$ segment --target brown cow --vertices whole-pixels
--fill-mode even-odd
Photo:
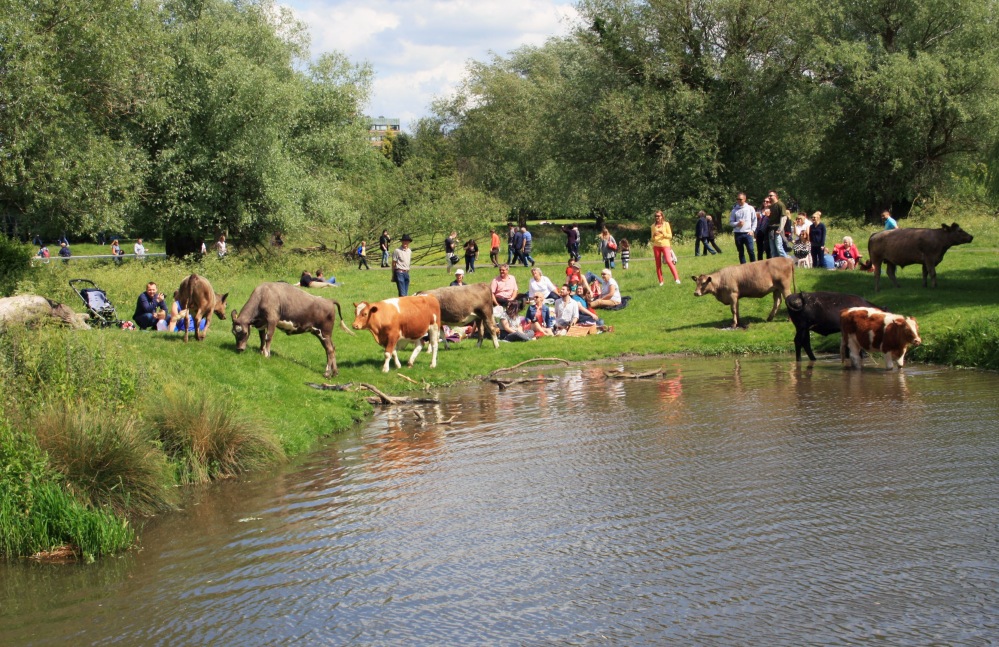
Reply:
[[[895,275],[896,268],[916,264],[922,264],[923,287],[927,287],[927,277],[931,278],[933,287],[937,287],[936,268],[947,250],[954,245],[965,244],[973,241],[973,237],[962,229],[956,222],[949,226],[943,223],[940,229],[918,228],[897,229],[877,232],[869,237],[868,249],[875,276],[875,291],[879,291],[882,262],[887,265],[887,275],[896,287],[900,287]]]
[[[401,338],[416,342],[416,347],[409,359],[408,366],[412,367],[423,346],[422,338],[429,333],[432,354],[431,369],[436,367],[441,318],[441,308],[436,298],[432,296],[407,296],[384,300],[371,304],[365,302],[355,303],[355,319],[352,326],[356,330],[370,330],[376,341],[384,348],[385,360],[382,371],[389,372],[390,360],[394,358],[396,368],[402,368],[395,347]]]
[[[481,347],[483,339],[483,327],[487,328],[495,349],[499,348],[498,331],[494,323],[493,312],[494,301],[490,283],[478,283],[467,285],[443,287],[427,291],[419,292],[417,296],[424,295],[434,296],[440,304],[442,323],[452,325],[465,325],[476,323],[479,332],[477,345]]]
[[[221,320],[226,320],[226,302],[228,293],[220,296],[213,289],[208,280],[196,274],[192,274],[183,280],[178,291],[178,299],[180,310],[179,316],[181,324],[184,328],[184,343],[188,342],[189,334],[187,323],[187,317],[193,313],[196,340],[201,341],[207,336],[212,312]],[[203,331],[201,327],[201,320],[206,320]]]
[[[922,344],[915,319],[869,307],[847,308],[841,312],[841,328],[842,334],[840,354],[845,367],[848,359],[852,369],[860,368],[862,361],[861,351],[884,353],[887,368],[893,371],[895,361],[899,368],[903,368],[905,355],[909,346]]]
[[[740,326],[738,304],[740,298],[758,298],[774,293],[774,305],[766,321],[772,321],[781,304],[782,298],[786,298],[792,290],[794,264],[791,258],[778,257],[754,262],[726,267],[710,274],[704,274],[692,278],[696,285],[694,296],[712,294],[723,304],[730,305],[733,317],[733,327]]]
[[[238,353],[245,350],[251,328],[257,328],[260,334],[261,352],[265,357],[270,357],[270,346],[276,329],[281,329],[287,334],[312,333],[318,338],[326,351],[327,361],[324,376],[329,377],[338,373],[332,336],[337,314],[341,317],[340,325],[348,334],[354,334],[343,321],[338,302],[309,294],[297,287],[285,282],[269,282],[256,287],[239,313],[232,311],[232,330],[236,340],[236,349]]]

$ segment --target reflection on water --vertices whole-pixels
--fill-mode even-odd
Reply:
[[[5,645],[120,644],[363,644],[784,644],[994,644],[999,636],[999,447],[995,374],[911,366],[903,373],[842,371],[836,363],[799,364],[782,359],[669,359],[627,366],[636,372],[664,366],[662,380],[605,380],[602,365],[560,371],[558,381],[521,384],[499,393],[491,383],[474,384],[445,395],[442,404],[391,410],[293,468],[199,491],[182,514],[160,518],[143,532],[143,551],[89,566],[59,567],[19,564],[0,566],[0,634]]]

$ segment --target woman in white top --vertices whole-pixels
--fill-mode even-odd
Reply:
[[[536,267],[531,270],[532,277],[529,283],[528,297],[531,301],[537,293],[545,297],[554,299],[558,298],[558,289],[548,277],[543,276],[541,269]]]
[[[622,300],[619,287],[617,281],[612,278],[612,272],[608,269],[604,269],[601,272],[600,284],[602,289],[599,298],[593,300],[590,305],[591,308],[612,308],[621,304]]]

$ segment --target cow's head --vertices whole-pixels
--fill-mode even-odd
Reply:
[[[896,316],[885,328],[883,347],[902,350],[904,351],[908,346],[917,346],[921,344],[921,339],[919,335],[917,323],[915,319],[911,317]]]
[[[707,294],[713,294],[715,291],[715,286],[711,275],[705,275],[703,274],[697,277],[691,276],[696,285],[694,296],[698,297]]]
[[[228,293],[220,296],[216,293],[215,295],[213,311],[216,316],[221,320],[226,320],[226,310]]]
[[[354,303],[355,311],[355,317],[352,326],[355,330],[364,330],[368,325],[368,321],[370,314],[377,310],[364,301],[359,303]]]
[[[235,310],[231,312],[232,318],[232,331],[234,335],[236,343],[236,348],[237,352],[243,352],[246,348],[250,331],[249,327],[241,324],[237,321],[238,314]]]
[[[973,241],[973,237],[962,229],[959,224],[955,222],[950,225],[942,224],[942,228],[947,234],[951,244],[956,245],[969,243]]]

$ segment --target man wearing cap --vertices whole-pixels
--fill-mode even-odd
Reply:
[[[409,246],[412,239],[409,234],[404,234],[400,241],[401,246],[394,251],[392,257],[392,263],[393,279],[397,285],[399,297],[408,296],[408,292],[410,280],[409,272],[410,270],[412,251]]]
[[[455,270],[455,278],[450,284],[450,286],[464,286],[464,270],[460,268]]]

